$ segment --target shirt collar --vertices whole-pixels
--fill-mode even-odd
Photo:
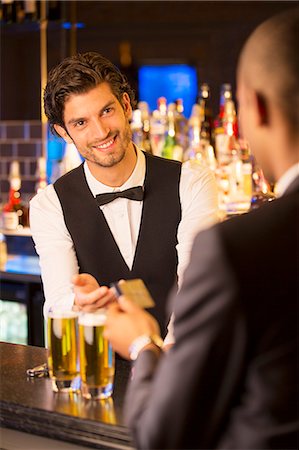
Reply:
[[[277,182],[275,188],[275,193],[277,197],[281,197],[285,192],[290,185],[295,179],[295,178],[299,176],[299,162],[297,163],[296,163],[287,170]]]
[[[85,160],[84,165],[84,170],[87,182],[88,185],[94,197],[99,194],[123,190],[136,186],[143,186],[144,183],[146,166],[145,161],[145,156],[141,150],[134,145],[136,150],[137,160],[135,167],[131,175],[122,186],[116,187],[107,186],[96,179],[91,173]]]

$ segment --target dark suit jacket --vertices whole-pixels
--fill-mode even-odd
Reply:
[[[182,288],[175,301],[175,346],[159,360],[152,351],[143,351],[136,361],[135,376],[130,385],[126,403],[129,422],[138,448],[153,449],[298,449],[298,398],[299,372],[298,368],[299,240],[299,177],[283,197],[239,218],[229,220],[200,233],[195,240],[190,264],[186,272]]]

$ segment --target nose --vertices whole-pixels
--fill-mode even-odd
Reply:
[[[105,123],[105,121],[100,118],[98,118],[94,120],[92,124],[92,132],[94,133],[95,137],[101,140],[104,140],[109,135],[110,131],[110,129],[107,123]]]

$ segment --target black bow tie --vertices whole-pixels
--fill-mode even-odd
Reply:
[[[96,195],[96,200],[99,206],[105,205],[106,204],[112,201],[117,198],[121,197],[122,198],[127,198],[132,200],[141,201],[143,200],[144,194],[143,188],[142,186],[138,186],[122,191],[118,191],[110,193],[105,193]]]

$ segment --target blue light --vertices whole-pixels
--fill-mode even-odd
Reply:
[[[65,148],[65,143],[63,139],[53,135],[52,135],[49,130],[49,136],[47,148],[47,178],[49,182],[54,182],[53,175],[55,168],[59,162],[63,159]]]
[[[197,80],[197,73],[195,68],[185,64],[173,64],[169,65],[145,65],[139,68],[138,76],[139,76],[139,100],[148,102],[151,111],[157,108],[157,99],[162,96],[166,97],[168,103],[173,102],[179,98],[183,99],[185,112],[186,117],[190,116],[192,107],[196,100],[198,87]]]
[[[63,22],[62,24],[62,28],[67,29],[71,29],[72,27],[72,23],[70,22]],[[77,22],[79,23],[74,24],[76,29],[81,29],[85,28],[85,24],[81,22]]]
[[[72,26],[70,22],[63,22],[62,24],[62,28],[67,29],[71,29],[71,25]]]

